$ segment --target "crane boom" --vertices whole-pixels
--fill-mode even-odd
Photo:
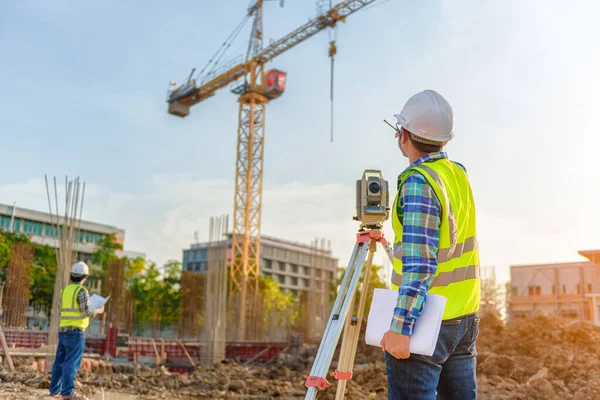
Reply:
[[[229,269],[229,307],[233,313],[227,318],[236,325],[235,333],[238,340],[257,340],[261,330],[259,307],[261,299],[259,289],[260,257],[260,244],[265,118],[266,104],[271,100],[280,96],[285,88],[285,73],[277,70],[264,71],[265,64],[279,55],[323,30],[345,21],[348,16],[375,2],[377,0],[345,0],[267,47],[263,48],[262,14],[263,0],[255,0],[254,4],[248,11],[248,16],[255,16],[246,60],[208,81],[196,86],[196,80],[192,79],[193,72],[185,83],[170,93],[168,99],[168,113],[185,118],[189,113],[190,107],[214,95],[216,91],[244,77],[244,84],[232,91],[240,96],[238,100],[239,105],[233,228],[231,232],[231,263]]]
[[[338,4],[331,9],[265,48],[258,54],[251,59],[239,64],[197,88],[194,81],[190,81],[171,92],[168,102],[175,105],[168,110],[173,114],[184,117],[189,113],[189,107],[198,103],[214,95],[216,91],[245,76],[258,64],[263,64],[272,60],[279,55],[325,29],[333,26],[340,21],[344,22],[346,17],[375,2],[377,0],[347,0]],[[174,103],[183,106],[184,112],[177,112],[179,108]]]

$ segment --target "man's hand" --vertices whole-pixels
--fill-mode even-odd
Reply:
[[[399,334],[389,329],[384,335],[380,343],[383,351],[386,351],[394,357],[398,359],[406,359],[410,357],[409,346],[410,336]]]
[[[103,314],[104,312],[104,308],[105,310],[104,306],[101,307],[96,309],[96,314]]]

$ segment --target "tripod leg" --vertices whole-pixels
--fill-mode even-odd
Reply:
[[[335,350],[343,329],[343,325],[350,311],[351,301],[355,293],[358,286],[359,280],[368,250],[367,244],[357,243],[356,247],[343,279],[342,285],[338,294],[316,357],[312,367],[310,375],[305,384],[308,388],[304,399],[316,399],[318,389],[323,389],[329,385],[325,378],[329,369]],[[356,255],[360,248],[360,253],[357,259]]]
[[[345,389],[347,380],[351,378],[362,322],[369,286],[372,263],[376,250],[377,240],[371,239],[369,247],[369,252],[364,269],[363,283],[358,306],[356,310],[356,316],[353,316],[354,312],[348,316],[344,331],[344,335],[340,352],[338,367],[333,375],[338,379],[338,384],[336,392],[336,400],[343,400],[345,395]],[[354,306],[354,297],[351,304]]]

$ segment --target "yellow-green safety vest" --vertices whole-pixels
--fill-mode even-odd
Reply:
[[[408,176],[416,172],[421,173],[433,189],[441,205],[439,243],[437,260],[438,264],[434,279],[428,292],[446,297],[447,301],[443,319],[448,320],[475,313],[479,310],[480,296],[480,266],[478,244],[476,234],[476,216],[473,196],[466,172],[458,165],[446,158],[433,161],[426,162],[408,169],[399,176],[400,183],[392,211],[392,222],[395,235],[394,250],[394,271],[392,275],[392,288],[397,290],[402,283],[402,264],[400,254],[403,229],[397,206],[399,201],[400,188]]]
[[[75,327],[84,330],[89,326],[89,317],[82,314],[79,308],[79,303],[77,297],[81,290],[86,290],[84,287],[78,284],[71,284],[64,288],[61,292],[60,321],[60,327]]]

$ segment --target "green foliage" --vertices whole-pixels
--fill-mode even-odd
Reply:
[[[57,266],[55,249],[48,246],[39,245],[35,245],[35,250],[34,263],[32,273],[31,300],[36,304],[44,306],[51,307],[52,303],[53,292]]]
[[[96,265],[102,267],[103,273],[106,273],[106,270],[110,262],[117,259],[116,251],[123,249],[123,246],[117,242],[116,238],[116,234],[113,233],[104,237],[97,243],[98,249],[93,255],[92,262]]]
[[[8,264],[10,257],[10,253],[13,245],[17,243],[31,243],[27,236],[17,232],[12,232],[0,229],[0,282],[4,282],[6,279],[6,268]]]
[[[369,282],[367,288],[367,295],[363,317],[364,320],[366,321],[372,302],[373,294],[375,288],[386,288],[386,283],[382,276],[383,267],[375,264],[372,264]],[[346,270],[345,268],[337,268],[337,281],[330,289],[330,298],[333,304],[337,295],[337,290],[343,279],[344,274]],[[355,313],[358,305],[358,301],[361,295],[364,281],[364,273],[360,277],[355,299]]]
[[[31,301],[39,305],[50,307],[52,303],[53,289],[56,270],[56,257],[55,250],[48,246],[34,244],[34,261],[32,269],[31,286],[31,290],[30,297]],[[12,246],[17,243],[31,243],[27,236],[17,232],[11,232],[0,229],[0,274],[1,280],[5,280],[6,267],[8,263]]]
[[[135,308],[136,326],[152,324],[153,328],[153,335],[156,335],[159,326],[172,326],[177,322],[179,314],[180,296],[181,264],[179,261],[169,260],[162,268],[158,268],[156,264],[150,261],[144,262],[143,268],[140,272],[141,264],[141,260],[137,259],[133,261],[133,266],[129,272],[137,271],[137,275],[133,277],[130,283],[134,292],[135,300]]]
[[[11,244],[5,236],[0,232],[0,268],[6,268],[10,256]]]
[[[259,277],[259,283],[261,291],[264,315],[264,322],[266,323],[269,318],[273,316],[272,311],[277,311],[278,324],[284,326],[288,321],[292,326],[295,325],[299,317],[299,305],[292,294],[282,292],[278,283],[269,277]]]
[[[130,282],[132,279],[140,274],[144,271],[146,263],[146,259],[139,257],[133,259],[127,259],[126,261],[125,274],[125,278],[126,282]]]

